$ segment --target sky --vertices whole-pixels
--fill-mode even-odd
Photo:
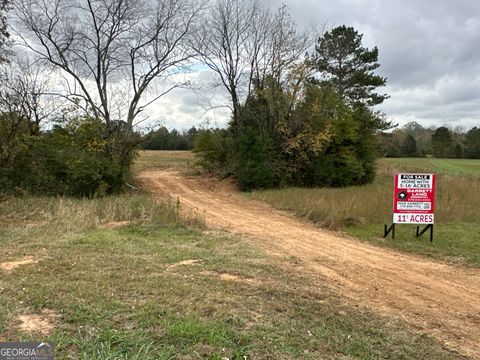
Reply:
[[[363,36],[363,44],[370,48],[377,45],[379,52],[379,74],[387,78],[387,86],[380,90],[391,97],[378,107],[388,118],[401,126],[411,121],[415,121],[426,127],[447,125],[467,129],[480,124],[480,1],[476,0],[289,0],[263,0],[264,4],[274,9],[285,3],[300,28],[313,26],[328,29],[344,24],[356,28]],[[216,103],[224,102],[220,89],[198,92],[180,88],[159,101],[152,109],[151,115],[169,128],[185,129],[193,126],[222,126],[228,119],[228,111],[224,109],[206,112],[206,99],[213,98]],[[200,67],[186,77],[193,82],[198,79],[208,80],[211,75],[206,69]]]

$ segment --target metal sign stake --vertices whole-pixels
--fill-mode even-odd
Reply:
[[[423,235],[426,231],[430,230],[430,242],[433,242],[433,224],[428,224],[423,230],[419,232],[419,226],[417,226],[416,231],[416,237],[419,237]]]
[[[388,228],[386,223],[384,226],[384,236],[382,237],[386,238],[389,234],[391,231],[392,235],[392,239],[394,239],[395,235],[395,223],[392,223]]]

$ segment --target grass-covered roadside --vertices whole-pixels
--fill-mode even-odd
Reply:
[[[294,188],[279,189],[253,192],[250,197],[268,202],[277,208],[293,212],[298,216],[306,219],[326,228],[341,229],[351,235],[377,244],[453,262],[475,266],[480,266],[480,244],[479,237],[480,219],[478,215],[480,200],[480,160],[431,159],[423,158],[421,159],[383,159],[379,160],[377,177],[373,183],[363,186],[343,188],[322,188],[316,189]],[[392,219],[393,174],[401,172],[437,172],[437,177],[434,243],[430,244],[425,236],[421,238],[415,238],[415,225],[402,225],[397,227],[395,240],[383,239],[383,224],[390,224]]]
[[[56,345],[58,359],[357,359],[454,359],[462,357],[445,350],[433,338],[408,331],[401,323],[377,317],[345,305],[321,285],[295,271],[296,259],[271,257],[242,240],[222,234],[204,232],[200,223],[179,218],[176,207],[168,204],[158,204],[144,195],[125,195],[104,199],[82,200],[47,198],[11,198],[0,202],[0,264],[29,256],[39,262],[21,265],[8,271],[0,269],[0,339],[5,340],[52,340]],[[41,315],[54,326],[51,335],[21,331],[20,315]]]

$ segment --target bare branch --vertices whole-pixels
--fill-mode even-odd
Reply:
[[[67,88],[76,90],[63,96],[69,99],[82,99],[85,103],[84,109],[90,111],[95,116],[104,120],[108,127],[116,120],[112,118],[112,112],[123,113],[119,109],[123,107],[126,114],[124,119],[128,129],[132,132],[135,117],[154,101],[140,102],[154,81],[168,79],[175,70],[185,65],[193,55],[192,49],[188,46],[187,41],[195,27],[205,2],[192,0],[30,0],[19,0],[14,3],[17,23],[22,26],[18,30],[24,46],[31,50],[37,58],[64,73],[72,85]],[[153,98],[156,100],[170,92],[170,88],[159,93]],[[129,83],[128,91],[118,90]],[[175,83],[173,88],[180,85]]]

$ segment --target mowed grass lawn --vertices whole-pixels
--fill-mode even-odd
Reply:
[[[444,349],[437,341],[426,335],[412,332],[400,321],[380,317],[344,303],[341,298],[329,291],[321,279],[312,279],[298,272],[296,258],[269,256],[248,242],[224,233],[209,230],[197,219],[180,218],[177,208],[169,203],[157,203],[145,194],[126,194],[119,196],[91,200],[60,198],[3,198],[0,205],[0,341],[30,340],[34,341],[51,340],[56,344],[56,359],[380,359],[461,359],[459,355]],[[155,161],[154,166],[164,166]]]
[[[265,201],[280,209],[286,210],[326,228],[339,229],[352,236],[380,245],[428,256],[447,261],[476,267],[480,266],[480,218],[478,214],[480,210],[480,160],[419,158],[409,158],[393,159],[379,159],[377,177],[373,183],[363,186],[340,188],[323,188],[317,189],[291,188],[261,191],[257,191],[250,194],[253,198]],[[383,225],[391,223],[392,219],[394,175],[397,172],[433,172],[437,174],[435,222],[433,243],[428,242],[428,231],[423,237],[415,238],[416,225],[397,225],[395,240],[383,238]]]

